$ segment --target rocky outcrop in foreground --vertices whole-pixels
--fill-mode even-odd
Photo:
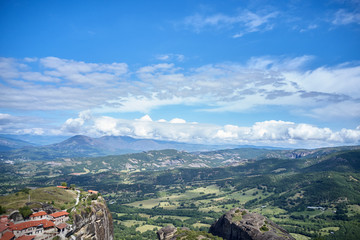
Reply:
[[[73,221],[74,221],[72,226],[73,230],[67,234],[67,237],[78,240],[82,239],[97,240],[113,240],[113,224],[111,214],[105,203],[104,199],[100,196],[95,200],[91,201],[91,205],[79,210],[79,208],[73,216]]]
[[[160,229],[157,233],[158,239],[161,240],[184,240],[188,239],[209,240],[220,240],[221,238],[212,235],[212,234],[204,232],[191,230],[188,228],[184,227],[179,229],[173,226],[167,226]]]
[[[251,213],[244,209],[234,208],[225,214],[214,223],[210,228],[209,232],[216,236],[222,237],[227,240],[292,240],[296,240],[288,232],[276,224],[265,217],[257,213]]]

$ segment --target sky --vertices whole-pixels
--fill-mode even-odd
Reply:
[[[50,1],[0,0],[0,134],[51,136],[71,136],[80,134],[95,137],[107,135],[167,140],[208,144],[244,144],[289,147],[318,147],[360,144],[360,0],[301,0],[251,1],[229,0],[218,1],[206,0],[186,0],[78,1],[56,0]]]

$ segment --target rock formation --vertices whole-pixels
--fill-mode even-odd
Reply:
[[[111,213],[107,207],[103,198],[100,195],[96,200],[92,200],[91,205],[83,208],[84,209],[76,209],[76,212],[73,216],[73,224],[72,226],[73,230],[68,233],[67,237],[78,240],[82,239],[97,240],[113,240],[113,225]]]
[[[11,214],[10,212],[9,219],[10,219],[14,221],[15,222],[23,221],[24,220],[22,215],[21,214],[18,210],[13,211]]]
[[[172,226],[168,226],[161,228],[157,233],[158,239],[161,240],[184,240],[188,239],[209,240],[218,240],[221,238],[217,237],[216,237],[209,233],[199,231],[189,230],[191,229],[185,227],[178,229]]]
[[[216,236],[222,237],[227,240],[291,240],[295,240],[287,231],[282,228],[265,217],[257,213],[251,213],[244,209],[234,208],[225,214],[214,223],[210,228],[209,232]]]
[[[172,226],[168,226],[164,227],[159,230],[158,229],[157,235],[159,240],[171,240],[174,236],[177,231],[177,228],[176,228]]]

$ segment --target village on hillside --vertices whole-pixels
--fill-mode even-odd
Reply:
[[[32,213],[28,218],[25,219],[24,220],[19,211],[15,211],[8,215],[4,215],[0,216],[0,240],[36,240],[59,239],[65,239],[67,234],[72,231],[72,227],[69,223],[69,212],[65,211],[59,211],[53,208],[49,209],[31,209]],[[98,191],[89,190],[88,193],[93,194],[98,194]],[[69,188],[65,186],[56,186],[59,188],[67,190]],[[77,198],[77,203],[79,200]]]

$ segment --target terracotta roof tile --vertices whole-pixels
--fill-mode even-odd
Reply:
[[[55,218],[60,217],[65,215],[69,215],[69,213],[65,211],[60,211],[62,212],[57,212],[49,215]]]
[[[92,190],[88,190],[88,192],[94,194],[98,194],[98,191]]]
[[[32,235],[24,235],[19,237],[15,240],[31,240],[35,239],[36,236]]]
[[[62,223],[56,226],[58,229],[63,229],[67,227],[67,224],[66,223]]]
[[[4,230],[8,229],[8,226],[6,224],[0,223],[0,233],[6,231]]]
[[[13,231],[17,230],[17,231],[25,229],[32,227],[34,227],[38,226],[42,224],[43,226],[43,228],[47,228],[52,227],[55,225],[54,223],[48,220],[44,219],[45,220],[29,221],[20,223],[10,226],[10,229]]]
[[[3,223],[8,223],[9,221],[8,216],[4,216],[6,215],[2,216],[1,215],[0,222]]]
[[[32,217],[36,217],[40,216],[49,215],[44,211],[39,211],[41,212],[37,212],[30,215],[30,219]]]
[[[16,236],[11,232],[5,232],[3,236],[2,235],[1,240],[9,240],[14,238]]]

